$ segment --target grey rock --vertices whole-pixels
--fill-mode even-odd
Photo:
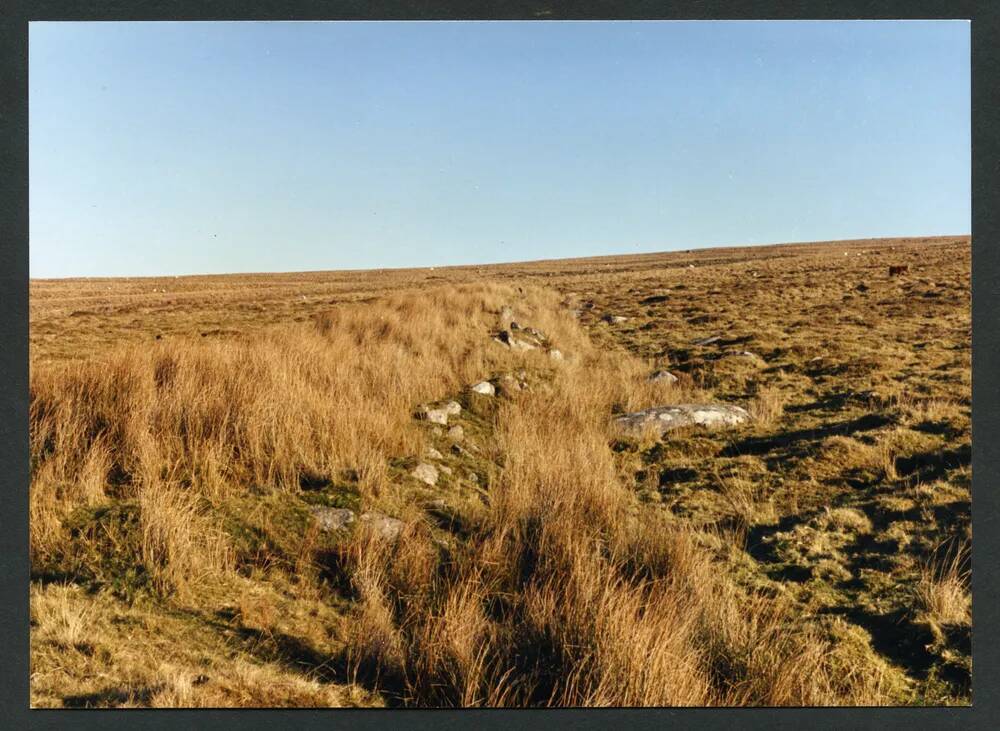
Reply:
[[[602,320],[610,324],[619,324],[627,321],[628,317],[613,315],[609,313],[603,316]]]
[[[449,475],[449,476],[453,474],[453,472],[452,468],[446,465],[441,465],[440,469],[443,474]]]
[[[748,412],[743,408],[727,404],[676,404],[656,407],[620,416],[614,419],[615,425],[623,432],[640,435],[650,428],[661,435],[667,431],[680,427],[691,426],[716,427],[733,426],[746,422],[750,418]]]
[[[431,408],[426,406],[422,406],[418,413],[418,416],[432,423],[442,425],[442,426],[447,425],[449,413],[445,408]]]
[[[482,381],[471,386],[470,390],[481,395],[494,396],[496,392],[495,387],[488,381]]]
[[[450,401],[443,407],[445,412],[450,416],[458,415],[462,409],[461,405],[455,401]]]
[[[745,358],[753,360],[764,361],[761,357],[751,351],[732,350],[725,353],[724,357],[734,357]]]
[[[432,465],[425,463],[421,463],[410,473],[414,478],[431,486],[436,485],[438,478],[438,470]]]
[[[549,355],[551,359],[559,361],[563,360],[563,356],[561,352],[557,349],[553,349],[549,351]]]
[[[451,440],[456,441],[461,441],[464,437],[464,431],[463,427],[459,425],[455,425],[448,430],[448,436]]]
[[[435,448],[431,447],[426,450],[426,456],[431,459],[441,460],[444,456]]]
[[[506,330],[501,330],[493,340],[513,350],[531,350],[538,348],[538,343],[532,342],[525,338],[515,338],[511,332]]]
[[[310,513],[312,514],[314,522],[320,531],[327,533],[343,530],[355,521],[355,515],[353,511],[343,508],[334,508],[315,505],[310,507]]]
[[[385,515],[376,511],[370,511],[360,515],[360,521],[371,529],[382,538],[388,540],[396,540],[403,527],[403,522],[399,520]]]
[[[714,335],[694,342],[693,345],[698,346],[703,346],[712,344],[719,341],[722,337],[718,335]]]
[[[678,377],[666,370],[657,370],[649,376],[648,380],[652,382],[672,384],[678,382]]]

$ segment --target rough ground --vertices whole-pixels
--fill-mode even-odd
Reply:
[[[119,343],[192,338],[238,339],[268,327],[309,320],[333,306],[363,305],[394,291],[484,281],[554,288],[594,342],[607,349],[622,349],[679,378],[678,387],[748,408],[752,422],[719,432],[685,428],[659,439],[623,436],[612,444],[620,471],[631,476],[641,510],[660,511],[699,530],[705,549],[742,585],[791,599],[807,617],[866,643],[905,680],[895,700],[901,703],[967,703],[970,699],[971,647],[967,589],[970,522],[971,382],[970,244],[967,239],[947,238],[824,243],[446,269],[145,279],[36,281],[31,284],[31,366],[92,359]],[[386,699],[349,681],[338,661],[351,592],[303,598],[293,586],[302,537],[316,505],[361,511],[357,488],[349,474],[335,483],[305,480],[292,498],[261,485],[225,503],[229,518],[221,522],[242,555],[280,557],[281,561],[249,563],[237,602],[222,597],[183,608],[159,604],[128,571],[129,529],[135,506],[124,500],[72,515],[80,552],[56,565],[33,566],[32,692],[34,705],[290,705],[383,704]],[[391,479],[427,510],[442,545],[461,543],[482,509],[481,493],[491,480],[491,415],[504,383],[498,397],[441,392],[439,404],[458,398],[464,408],[445,425],[421,424],[437,456],[399,455],[390,466]],[[177,674],[108,652],[123,629],[134,635],[138,654],[161,653]],[[438,473],[433,486],[409,478],[420,463],[431,463]],[[514,379],[542,388],[547,373],[541,368]],[[888,268],[902,263],[909,271],[890,278]]]

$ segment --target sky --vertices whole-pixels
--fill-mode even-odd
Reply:
[[[970,35],[967,21],[813,22],[391,22],[31,23],[29,32],[30,276],[129,276],[433,266],[833,239],[964,234],[970,232]]]

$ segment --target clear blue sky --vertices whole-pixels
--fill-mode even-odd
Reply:
[[[30,29],[30,264],[32,277],[139,275],[425,266],[872,236],[962,234],[970,231],[970,94],[969,25],[964,22],[412,22],[408,23],[32,23]]]

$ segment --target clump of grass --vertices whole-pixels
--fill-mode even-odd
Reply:
[[[872,526],[870,519],[862,512],[855,508],[839,507],[841,508],[824,508],[819,522],[824,528],[842,532],[848,532],[860,534],[866,534],[871,532]]]
[[[971,595],[969,590],[970,572],[966,567],[968,560],[968,551],[966,547],[947,551],[941,559],[928,561],[922,568],[920,579],[915,591],[915,597],[918,608],[933,625],[962,624],[967,625],[971,623]]]
[[[753,419],[763,425],[770,425],[777,421],[783,412],[787,397],[781,389],[773,386],[763,386],[758,389],[748,405],[748,411]]]

